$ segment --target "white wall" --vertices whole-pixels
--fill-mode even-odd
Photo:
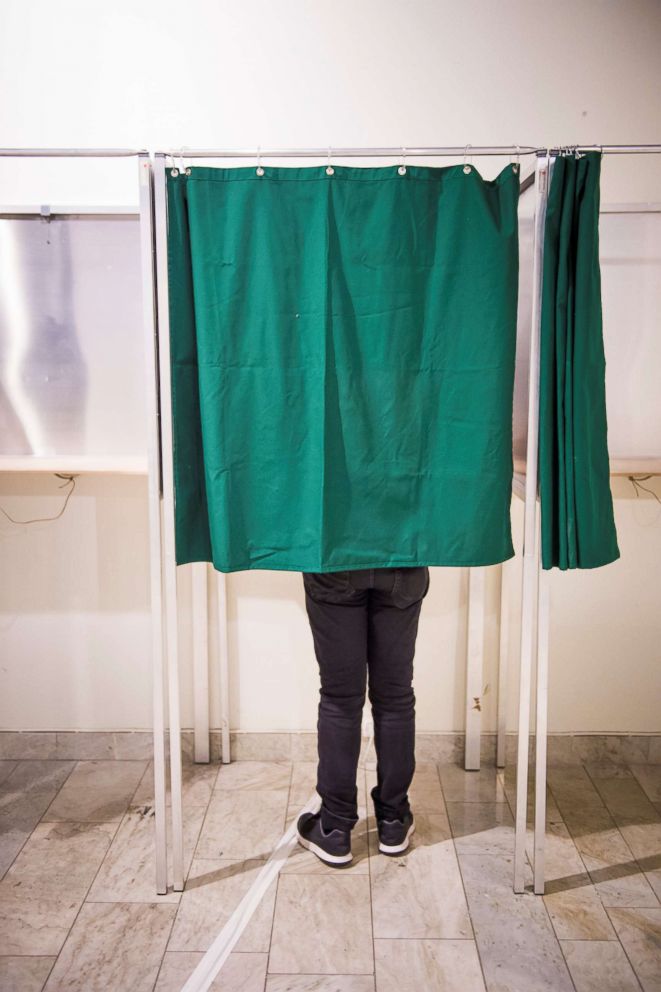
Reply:
[[[226,4],[201,0],[134,4],[5,0],[0,11],[0,139],[5,147],[268,147],[472,144],[616,143],[661,141],[661,6],[656,2],[529,2],[370,2]],[[150,637],[146,484],[142,479],[83,476],[62,517],[49,523],[16,526],[0,513],[0,725],[5,729],[137,729],[151,726]],[[650,496],[636,497],[629,482],[613,482],[621,560],[599,570],[551,574],[552,601],[550,731],[660,731],[661,615],[657,604],[661,555],[661,505]],[[246,730],[315,729],[318,681],[299,573],[236,573],[228,577],[233,696],[232,728]],[[432,569],[432,586],[423,608],[416,660],[418,730],[463,730],[466,573],[449,569]],[[1,201],[6,204],[137,203],[134,162],[0,161]],[[602,202],[661,200],[661,166],[657,156],[608,156],[602,170]],[[53,515],[62,507],[62,496],[54,476],[0,475],[0,506],[17,519]],[[184,724],[191,726],[189,570],[179,569]],[[484,728],[494,730],[494,576],[490,571]],[[513,503],[514,544],[521,550],[522,506]],[[485,178],[497,174],[504,160],[475,160]],[[516,686],[512,686],[509,724],[513,729]],[[643,483],[661,495],[659,479]]]

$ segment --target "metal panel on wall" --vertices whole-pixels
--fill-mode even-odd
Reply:
[[[609,453],[612,461],[619,458],[638,461],[643,471],[645,459],[661,459],[661,417],[659,413],[658,387],[661,370],[661,336],[659,332],[661,307],[661,205],[606,206],[599,221],[600,257],[602,292],[604,346],[606,361],[606,391]]]
[[[89,212],[48,215],[5,213],[0,219],[0,455],[29,460],[64,455],[100,458],[146,458],[147,444],[139,214]]]

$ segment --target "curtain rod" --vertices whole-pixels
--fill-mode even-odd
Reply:
[[[566,148],[580,152],[596,150],[606,153],[661,153],[661,144],[641,144],[639,145],[576,145],[542,148],[521,145],[495,146],[475,146],[417,147],[405,148],[399,147],[379,148],[272,149],[228,150],[174,149],[154,153],[174,158],[249,158],[302,157],[329,158],[362,157],[407,157],[436,156],[441,157],[505,155],[513,156],[558,154]]]
[[[444,157],[506,155],[513,156],[559,154],[565,149],[578,152],[599,151],[609,154],[661,153],[661,144],[615,145],[592,144],[549,147],[519,146],[476,146],[418,147],[404,148],[400,147],[380,148],[269,149],[229,150],[180,149],[153,152],[159,156],[194,158],[254,158],[258,156],[272,158],[293,158],[304,157],[327,158],[329,154],[334,158],[362,157]],[[129,157],[152,154],[146,149],[139,150],[125,149],[80,149],[32,148],[22,149],[0,148],[0,157]]]

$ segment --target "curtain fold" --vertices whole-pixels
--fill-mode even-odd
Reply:
[[[609,466],[605,386],[605,356],[603,339],[598,224],[599,219],[601,152],[587,152],[577,159],[573,154],[558,156],[553,164],[545,220],[540,352],[539,486],[541,513],[541,552],[543,569],[596,568],[620,558],[614,519]]]
[[[372,567],[493,564],[514,556],[511,533],[512,423],[518,282],[518,169],[510,163],[492,180],[484,180],[475,168],[410,166],[402,176],[395,165],[372,168],[337,166],[330,177],[324,167],[267,167],[260,178],[253,167],[224,168],[192,167],[190,175],[167,176],[168,254],[174,443],[176,562],[209,561],[224,572],[258,568],[319,572]]]

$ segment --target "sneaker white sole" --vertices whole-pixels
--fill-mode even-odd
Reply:
[[[379,845],[379,851],[386,854],[393,854],[400,853],[408,848],[409,844],[409,839],[415,830],[415,822],[412,822],[403,841],[397,845],[387,845],[380,842]]]
[[[345,855],[333,855],[329,854],[316,844],[303,837],[298,833],[298,841],[303,847],[311,851],[323,861],[331,865],[340,864],[346,864],[352,861],[353,857],[352,852]]]

